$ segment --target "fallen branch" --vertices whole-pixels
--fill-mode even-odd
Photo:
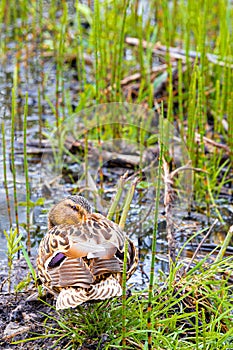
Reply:
[[[191,50],[187,52],[184,50],[179,48],[171,47],[167,47],[158,42],[155,44],[142,40],[141,44],[144,49],[151,49],[153,53],[158,55],[165,56],[166,56],[169,51],[169,53],[170,57],[174,59],[180,59],[185,62],[187,61],[187,56],[189,57],[192,62],[197,58],[201,58],[201,53],[196,51]],[[206,53],[206,58],[207,56],[208,61],[214,64],[222,66],[225,66],[229,68],[233,68],[233,64],[230,63],[232,62],[226,62],[222,61],[218,55],[215,55],[210,53]],[[130,37],[126,37],[125,42],[130,45],[133,46],[139,46],[140,42],[141,41],[137,38]]]
[[[122,79],[120,83],[122,87],[123,86],[126,85],[134,81],[139,80],[141,79],[142,75],[142,74],[138,72],[138,73],[133,74]],[[149,73],[151,75],[156,73],[165,72],[168,66],[167,64],[161,64],[163,65],[153,66]],[[172,65],[175,67],[178,65],[174,64]],[[154,80],[154,76],[153,79],[151,80]]]
[[[219,143],[204,136],[203,135],[202,139],[206,147],[209,148],[209,146],[211,146],[217,148],[223,149],[227,154],[230,154],[230,148],[228,146],[221,143]],[[199,133],[195,133],[195,141],[199,143],[201,142],[201,135]]]

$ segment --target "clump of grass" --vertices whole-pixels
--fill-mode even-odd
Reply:
[[[168,276],[162,275],[160,283],[154,282],[151,303],[153,310],[151,317],[151,345],[153,349],[184,349],[205,348],[212,350],[229,348],[232,337],[232,315],[233,307],[231,302],[232,290],[226,279],[222,277],[224,272],[233,268],[232,262],[230,258],[208,265],[205,258],[197,267],[190,270],[188,274],[176,280],[175,276],[179,274],[181,266],[171,271]],[[129,297],[125,299],[126,316],[125,321],[125,333],[122,335],[122,305],[118,298],[98,303],[91,303],[78,307],[74,310],[69,310],[57,313],[52,307],[51,316],[45,315],[44,327],[45,331],[43,335],[37,334],[25,340],[12,343],[16,344],[35,339],[53,339],[54,349],[61,344],[66,349],[75,349],[80,345],[95,344],[97,350],[104,344],[105,349],[115,348],[120,349],[148,349],[147,340],[148,336],[147,319],[148,290],[140,292],[135,292]]]
[[[10,228],[9,232],[8,232],[4,230],[4,234],[7,242],[7,248],[8,268],[8,290],[10,293],[11,287],[11,280],[13,265],[13,261],[15,257],[16,253],[17,255],[21,247],[20,243],[23,235],[19,234],[17,228],[16,229]]]

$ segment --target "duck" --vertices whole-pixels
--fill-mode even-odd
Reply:
[[[118,225],[101,214],[97,213],[92,213],[92,209],[89,202],[85,197],[78,195],[70,195],[61,200],[51,208],[48,214],[48,231],[39,244],[37,263],[38,276],[46,290],[55,296],[57,310],[74,308],[83,303],[93,301],[99,301],[121,296],[122,294],[122,282],[125,240],[128,240],[126,279],[128,280],[137,268],[138,262],[138,252],[133,242],[127,237],[125,232]]]

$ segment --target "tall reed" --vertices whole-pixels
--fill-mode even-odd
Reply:
[[[7,168],[7,162],[6,155],[7,155],[6,151],[6,147],[5,130],[5,125],[3,120],[1,125],[2,137],[2,147],[3,159],[4,185],[6,197],[7,209],[10,228],[12,227],[12,218],[10,202],[9,192],[8,187]]]
[[[31,247],[30,228],[30,190],[29,179],[28,168],[27,149],[27,126],[28,106],[28,94],[27,92],[25,97],[24,116],[24,121],[23,125],[24,125],[23,129],[24,139],[24,172],[25,176],[26,196],[26,220],[27,240],[27,251],[30,257],[31,253]]]
[[[158,229],[159,205],[160,199],[160,195],[162,176],[162,161],[164,144],[163,123],[163,110],[160,118],[159,131],[160,132],[159,137],[159,144],[160,148],[158,168],[157,172],[156,181],[155,207],[154,214],[154,223],[152,240],[151,251],[151,259],[150,276],[148,290],[148,295],[147,318],[148,342],[148,350],[153,350],[152,343],[153,343],[152,339],[152,322],[153,308],[152,304],[154,284],[154,275],[156,252],[157,233]],[[153,325],[155,327],[157,325]]]
[[[14,81],[13,83],[14,85],[12,89],[12,99],[11,120],[11,167],[13,179],[14,202],[14,207],[16,226],[16,231],[18,235],[19,233],[19,224],[18,209],[17,188],[16,172],[15,161],[15,149],[14,145],[15,135],[15,126],[16,106],[16,99],[17,85],[17,81],[18,73],[17,66],[15,66],[14,75]],[[18,249],[18,259],[20,256],[20,252]]]
[[[128,247],[128,240],[125,240],[124,249],[123,271],[122,278],[122,345],[124,350],[126,346],[126,320],[127,316],[126,303],[126,275],[127,269]],[[133,197],[138,180],[139,179],[135,179],[132,183],[130,187],[126,196],[125,203],[119,225],[123,231],[125,224],[128,213]]]

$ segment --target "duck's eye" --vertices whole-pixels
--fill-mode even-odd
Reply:
[[[76,211],[77,211],[77,207],[75,206],[71,206],[72,209]]]

